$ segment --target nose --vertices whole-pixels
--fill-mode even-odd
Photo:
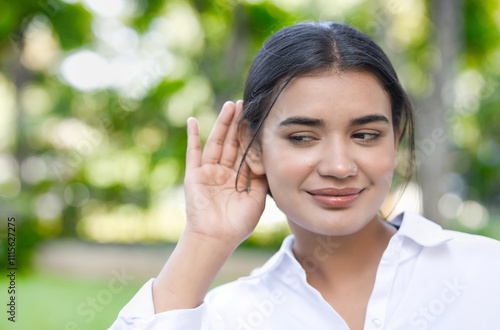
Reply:
[[[334,177],[338,179],[344,179],[356,175],[358,170],[354,159],[352,156],[352,150],[345,142],[339,141],[326,144],[321,158],[317,166],[317,171],[321,176],[330,177]]]

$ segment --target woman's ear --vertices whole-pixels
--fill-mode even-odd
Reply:
[[[398,154],[399,156],[398,149],[401,136],[401,127],[398,127],[394,132],[394,167],[397,167],[398,161]]]
[[[397,152],[398,149],[401,136],[401,128],[399,125],[394,131],[394,148]]]
[[[262,151],[261,147],[257,138],[253,140],[246,156],[245,161],[248,165],[250,169],[254,174],[259,175],[264,175],[265,171],[264,166],[262,160]],[[241,123],[238,130],[239,151],[240,155],[243,155],[249,144],[252,138],[255,133],[251,131],[246,123]]]

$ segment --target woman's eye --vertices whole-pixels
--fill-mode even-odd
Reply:
[[[290,135],[288,138],[291,142],[296,144],[305,143],[311,141],[315,140],[314,139],[313,137],[304,135]]]
[[[357,133],[353,134],[353,136],[354,138],[362,141],[363,142],[371,142],[376,141],[379,137],[380,139],[381,135],[380,133],[362,132],[363,133]]]

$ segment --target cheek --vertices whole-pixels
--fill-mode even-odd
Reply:
[[[300,185],[310,174],[314,170],[315,164],[314,158],[309,155],[308,156],[293,149],[281,146],[277,143],[263,150],[262,158],[269,185],[272,192],[284,187],[295,187]]]
[[[365,158],[363,166],[370,180],[374,184],[382,186],[390,186],[392,182],[393,175],[396,164],[395,159],[396,153],[392,150],[389,152],[385,152],[383,153],[379,152],[375,153],[370,157]]]

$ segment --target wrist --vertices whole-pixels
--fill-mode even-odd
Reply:
[[[227,258],[231,255],[241,242],[236,239],[232,239],[226,235],[225,237],[217,237],[191,230],[187,227],[183,232],[180,238],[178,243],[191,249],[195,249],[203,251],[210,251],[210,253],[216,253],[222,257],[227,256]]]

